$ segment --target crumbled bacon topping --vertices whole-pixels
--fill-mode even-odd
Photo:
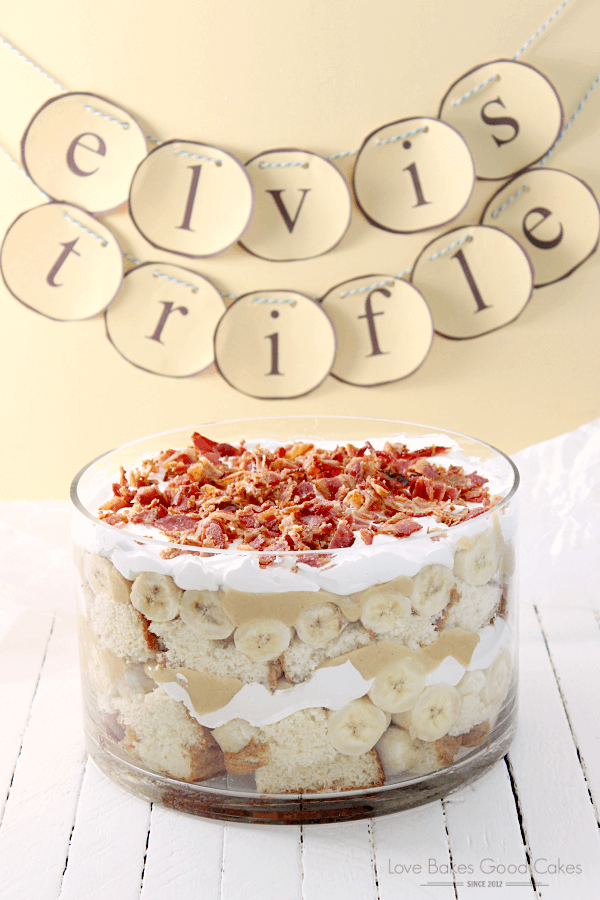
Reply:
[[[489,496],[486,479],[455,465],[444,467],[434,463],[431,458],[445,455],[449,448],[434,446],[410,452],[404,444],[386,442],[382,450],[376,450],[368,441],[361,448],[348,443],[327,451],[308,443],[288,444],[269,451],[259,445],[250,451],[243,442],[237,447],[194,433],[190,447],[180,450],[166,450],[127,473],[121,468],[119,481],[113,484],[113,497],[99,508],[99,517],[112,525],[125,526],[128,522],[153,526],[173,543],[210,548],[227,548],[235,542],[236,549],[273,551],[338,549],[351,546],[359,533],[364,544],[371,544],[377,533],[403,538],[423,528],[418,519],[425,516],[450,526],[484,513],[498,501]]]

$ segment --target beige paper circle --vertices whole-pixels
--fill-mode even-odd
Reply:
[[[539,168],[525,172],[508,182],[491,198],[481,217],[481,224],[494,225],[517,240],[530,257],[534,270],[534,287],[540,287],[567,277],[593,253],[598,245],[600,234],[600,211],[596,197],[588,186],[575,176],[559,170]]]
[[[332,374],[341,381],[358,386],[375,386],[399,380],[413,373],[422,363],[428,354],[433,338],[433,324],[430,311],[424,298],[412,284],[389,276],[377,275],[352,279],[330,290],[321,301],[333,323],[337,337],[337,352]]]
[[[154,247],[194,258],[201,258],[216,255],[237,241],[247,227],[253,212],[253,188],[245,167],[233,156],[222,149],[194,142],[177,140],[163,143],[146,157],[135,172],[130,191],[130,214],[138,230]]]
[[[5,283],[13,295],[28,307],[49,318],[60,321],[74,321],[87,319],[102,313],[116,296],[123,278],[123,258],[121,249],[111,230],[79,208],[64,203],[49,203],[26,211],[13,222],[6,234],[0,253],[0,265]]]
[[[240,245],[255,256],[274,261],[287,261],[307,259],[326,253],[339,243],[349,227],[351,215],[351,197],[347,183],[337,168],[325,159],[311,152],[287,149],[263,152],[246,164],[255,192],[255,211],[251,222]]]
[[[439,118],[458,129],[466,141],[473,155],[478,180],[498,180],[519,172],[539,159],[550,149],[562,128],[563,114],[560,100],[550,81],[535,68],[525,63],[507,60],[499,60],[475,68],[455,82],[444,97],[440,107]],[[479,85],[496,75],[498,79],[492,81],[456,106],[455,102]]]
[[[472,338],[497,329],[511,322],[521,313],[531,296],[533,288],[533,271],[529,258],[518,243],[499,229],[479,225],[459,228],[440,236],[423,249],[415,264],[411,278],[412,282],[423,294],[432,312],[435,332],[449,338],[458,339]]]
[[[132,269],[126,274],[117,300],[106,313],[106,328],[109,339],[122,356],[139,368],[164,376],[182,378],[196,375],[210,367],[214,363],[213,340],[215,328],[226,307],[218,290],[209,280],[195,272],[175,265],[163,263],[145,263]]]
[[[69,93],[52,99],[39,109],[29,124],[22,140],[22,156],[24,167],[35,183],[52,198],[72,203],[97,215],[118,208],[127,200],[131,179],[141,160],[146,156],[148,147],[145,135],[138,123],[128,112],[99,96],[87,93]]]
[[[372,224],[385,230],[400,233],[412,233],[444,225],[456,218],[468,203],[474,185],[475,175],[473,162],[469,149],[460,134],[452,127],[435,119],[425,118],[411,118],[392,123],[377,130],[367,137],[358,155],[353,176],[353,186],[358,207]],[[408,136],[411,131],[428,129]]]
[[[244,295],[236,300],[221,318],[215,333],[215,358],[219,371],[228,383],[245,394],[263,399],[294,398],[308,393],[319,385],[330,372],[334,362],[336,349],[335,331],[329,318],[319,303],[300,293],[284,290],[267,290]]]

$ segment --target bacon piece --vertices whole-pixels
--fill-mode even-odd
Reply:
[[[346,523],[342,521],[339,522],[336,530],[329,544],[331,549],[351,546],[354,542],[354,535]]]
[[[293,498],[297,501],[307,500],[316,497],[316,491],[315,487],[312,483],[305,481],[299,483],[293,493]]]
[[[162,530],[169,532],[185,532],[194,531],[198,524],[198,520],[182,514],[183,515],[168,515],[161,519],[159,527]]]
[[[405,519],[388,524],[379,529],[379,533],[392,534],[398,537],[403,537],[408,536],[418,530],[422,529],[423,526],[411,519]]]
[[[142,506],[146,506],[155,500],[162,500],[162,496],[156,485],[152,485],[144,487],[140,487],[137,492],[135,498]]]

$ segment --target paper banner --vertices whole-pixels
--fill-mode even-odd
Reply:
[[[26,211],[13,222],[6,234],[0,253],[0,265],[5,283],[13,295],[28,307],[49,318],[60,321],[76,321],[90,318],[104,312],[116,295],[123,279],[123,258],[121,248],[110,230],[79,208],[63,203],[49,203]]]
[[[533,288],[533,269],[527,254],[515,240],[496,228],[478,225],[458,228],[437,238],[423,249],[415,264],[410,280],[423,294],[432,312],[435,331],[448,338],[461,339],[472,338],[497,329],[511,322],[521,313],[531,296]]]
[[[246,394],[263,399],[290,399],[306,394],[318,386],[330,372],[334,362],[336,347],[335,333],[331,321],[319,303],[297,292],[268,290],[245,295],[234,302],[220,320],[215,335],[215,359],[220,373],[231,386]]]
[[[132,176],[136,168],[147,153],[147,140],[139,124],[128,112],[97,95],[86,93],[67,93],[48,101],[35,115],[29,124],[22,140],[22,157],[24,167],[35,183],[52,198],[72,203],[97,215],[116,209],[127,200]]]
[[[196,272],[174,265],[162,263],[144,263],[126,273],[118,299],[106,313],[106,325],[108,337],[120,354],[137,367],[156,374],[181,378],[196,375],[210,367],[214,361],[213,337],[216,326],[225,309],[220,293],[212,283]]]
[[[350,280],[331,289],[323,299],[322,304],[333,322],[338,341],[338,346],[332,374],[341,381],[359,386],[375,386],[399,380],[413,373],[422,363],[428,354],[433,338],[433,325],[430,311],[424,298],[412,284],[389,276],[375,275]]]
[[[253,210],[253,191],[251,182],[244,166],[233,156],[222,149],[194,142],[176,140],[165,142],[150,153],[140,165],[134,175],[130,193],[130,212],[133,222],[144,237],[157,248],[194,258],[208,257],[220,253],[239,239],[249,223]]]
[[[556,169],[538,168],[527,171],[508,182],[491,198],[481,217],[481,224],[497,226],[517,240],[531,258],[534,270],[534,287],[540,287],[567,277],[595,251],[600,237],[600,211],[596,197],[585,183],[571,174]]]
[[[398,233],[412,233],[444,225],[456,218],[466,206],[472,193],[475,178],[474,165],[469,149],[460,134],[452,127],[436,119],[413,118],[398,121],[378,129],[366,138],[356,160],[353,177],[353,186],[358,207],[372,224],[385,230]]]
[[[286,261],[307,259],[326,253],[339,243],[350,224],[351,212],[351,197],[347,182],[333,164],[313,153],[289,149],[282,149],[262,153],[248,162],[246,166],[254,187],[256,205],[252,221],[244,235],[241,246],[256,256],[273,261]]]
[[[535,68],[522,62],[500,60],[476,67],[452,85],[442,101],[438,117],[458,129],[468,144],[474,159],[478,180],[499,180],[522,170],[541,158],[552,146],[561,130],[563,122],[563,112],[559,97],[550,81]]]

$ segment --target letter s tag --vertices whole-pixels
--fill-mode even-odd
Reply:
[[[483,180],[500,180],[524,169],[538,160],[550,149],[562,129],[563,115],[560,100],[553,86],[545,76],[530,65],[512,60],[499,60],[474,68],[452,85],[441,102],[439,118],[457,128],[465,139],[473,155],[477,178]]]
[[[261,258],[276,261],[286,261],[306,259],[321,255],[329,251],[341,241],[350,223],[351,215],[351,198],[347,182],[332,163],[313,153],[299,150],[279,149],[260,154],[245,165],[254,187],[256,201],[253,219],[239,243],[245,250]]]
[[[27,127],[22,142],[22,156],[25,169],[36,184],[52,198],[73,203],[95,215],[103,214],[119,208],[127,199],[130,183],[136,168],[147,153],[148,145],[143,129],[128,112],[100,96],[84,93],[66,93],[50,100],[37,111]]]
[[[569,275],[593,253],[600,239],[600,211],[596,197],[588,185],[573,175],[559,170],[544,167],[531,169],[508,182],[489,201],[481,217],[481,224],[494,226],[501,229],[517,241],[530,257],[534,270],[534,287],[541,287],[559,280]]]
[[[433,325],[430,311],[421,293],[408,282],[384,275],[373,275],[350,280],[331,289],[322,300],[322,304],[332,320],[338,337],[338,349],[332,374],[345,383],[363,386],[375,386],[399,380],[413,373],[422,363],[428,354],[433,336]]]
[[[0,253],[0,265],[5,283],[13,295],[28,307],[51,319],[62,321],[74,321],[87,319],[100,314],[111,304],[120,288],[123,276],[123,258],[121,248],[110,230],[83,210],[65,203],[49,203],[26,211],[13,222],[7,232]]]
[[[222,376],[236,389],[251,396],[263,398],[291,398],[303,395],[316,388],[331,371],[336,351],[336,338],[332,323],[320,304],[302,294],[285,290],[258,292],[240,297],[231,305],[218,323],[215,335],[215,360]]]
[[[524,308],[531,296],[533,288],[533,271],[529,258],[517,241],[498,229],[479,225],[460,228],[440,236],[423,249],[413,268],[412,282],[422,293],[430,307],[436,332],[446,337],[457,339],[472,338],[492,331],[514,320]],[[454,242],[459,245],[455,252],[440,253]]]

